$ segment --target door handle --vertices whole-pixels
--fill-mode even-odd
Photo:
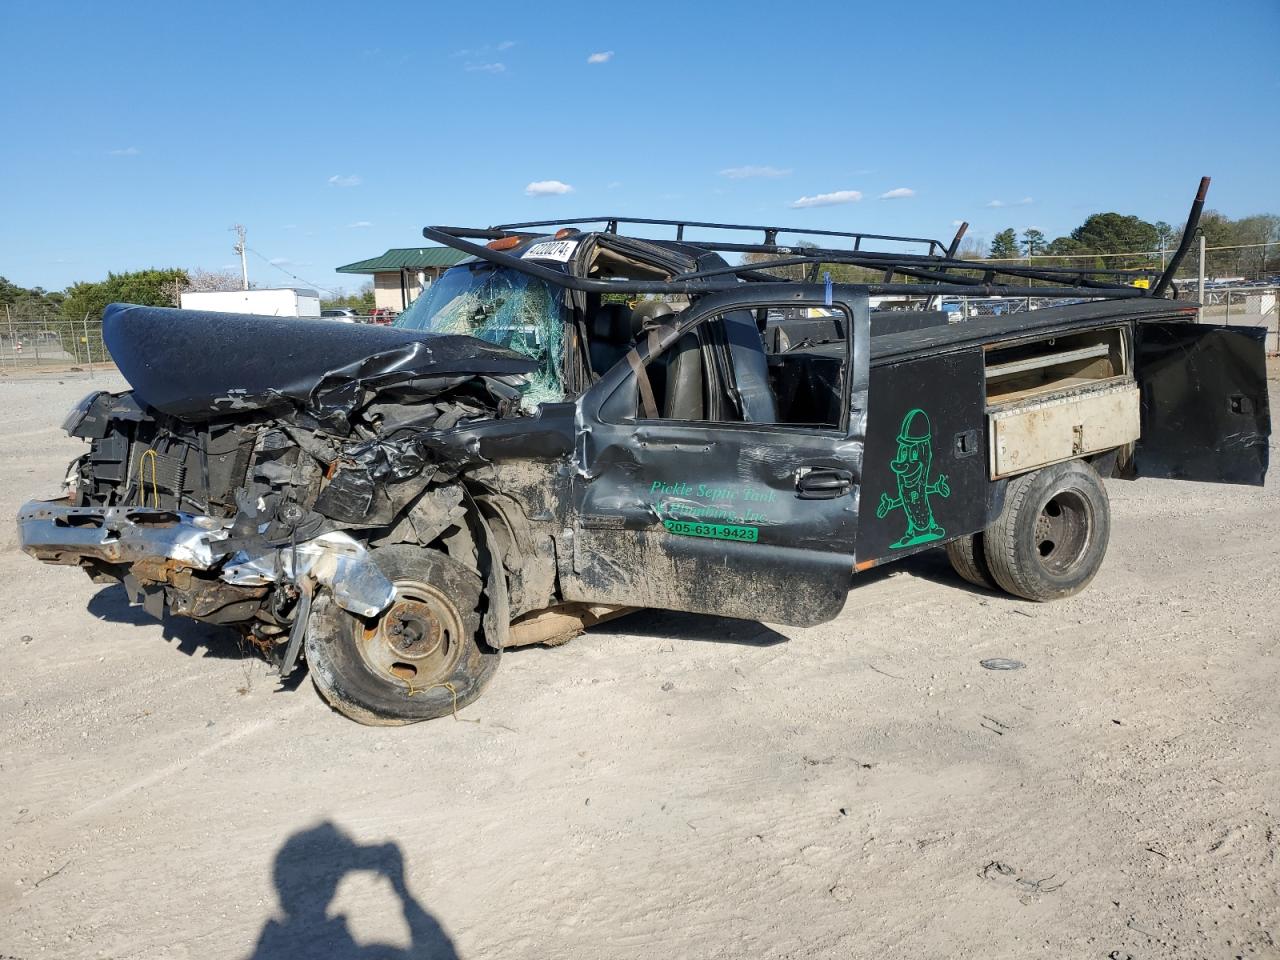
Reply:
[[[814,468],[797,475],[796,484],[798,499],[829,499],[841,496],[849,492],[853,486],[853,473],[847,470],[826,468]]]

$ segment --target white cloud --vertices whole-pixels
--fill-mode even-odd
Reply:
[[[1006,206],[1005,201],[994,199],[985,204],[986,207],[991,208],[1001,208]]]
[[[372,222],[365,220],[361,220],[350,223],[346,226],[349,228],[368,228],[374,225]]]
[[[485,63],[469,63],[465,64],[464,69],[469,72],[483,72],[491,74],[499,74],[505,72],[506,68],[504,63],[500,62],[489,62]]]
[[[478,59],[482,58],[491,59],[494,52],[504,52],[516,46],[517,42],[513,40],[505,40],[495,44],[486,44],[474,47],[457,49],[448,56],[452,59],[458,59],[463,58]],[[467,69],[478,69],[480,68],[469,64]]]
[[[334,175],[329,178],[327,182],[331,185],[341,187],[354,187],[360,185],[362,181],[361,176],[354,175]]]
[[[1002,208],[1008,206],[1025,206],[1033,203],[1033,198],[1029,196],[1010,203],[997,199],[991,200],[984,205],[989,208]]]
[[[1033,204],[1033,197],[1028,196],[1016,201],[1015,205],[1023,206]]]
[[[863,196],[861,192],[856,190],[842,190],[811,196],[804,196],[788,204],[792,208],[802,208],[819,207],[857,202],[861,200]]]
[[[109,151],[109,155],[123,157],[140,155],[142,151],[135,146],[127,146],[129,147],[113,149]]]
[[[602,64],[607,62],[612,59],[614,55],[614,51],[610,50],[608,51],[596,52],[589,55],[586,62],[589,64]]]
[[[567,194],[573,192],[573,187],[559,180],[544,180],[531,182],[527,185],[524,191],[527,197],[535,197]]]
[[[719,175],[732,179],[757,178],[776,178],[788,176],[793,172],[790,168],[779,168],[767,165],[746,165],[742,166],[727,168],[719,171]]]
[[[953,220],[951,225],[958,228],[966,222],[958,219],[957,220]]]
[[[622,186],[622,181],[612,181],[607,184],[606,189],[614,190]]]
[[[886,200],[910,198],[915,196],[915,192],[912,188],[900,187],[888,191],[880,195],[879,200]]]

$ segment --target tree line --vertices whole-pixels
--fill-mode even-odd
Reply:
[[[1050,240],[1036,227],[1025,228],[1020,236],[1012,226],[997,233],[986,248],[971,237],[957,254],[965,259],[1014,261],[1046,257],[1038,263],[1089,268],[1159,268],[1179,245],[1182,231],[1163,221],[1148,222],[1136,216],[1107,212],[1093,214],[1068,234]],[[24,288],[0,276],[0,305],[19,315],[37,315],[64,320],[99,320],[107,303],[124,302],[155,306],[177,306],[182,292],[241,289],[241,278],[235,273],[176,268],[151,269],[109,274],[103,281],[74,283],[62,291],[47,291],[40,287]],[[1199,225],[1207,244],[1206,276],[1263,280],[1280,277],[1280,214],[1258,214],[1234,220],[1216,211],[1205,211]],[[374,307],[373,284],[365,283],[356,294],[339,290],[322,299],[322,308],[346,307],[365,313]],[[880,273],[842,264],[824,264],[821,269],[838,282],[874,282]],[[1180,276],[1194,276],[1198,267],[1193,251],[1180,268]],[[794,279],[803,279],[803,266],[770,271]],[[747,254],[746,262],[773,260],[772,254]]]
[[[1019,236],[1011,226],[993,236],[985,259],[1017,261],[1032,257],[1061,258],[1062,265],[1126,268],[1160,267],[1181,243],[1182,231],[1163,221],[1148,222],[1136,216],[1111,212],[1094,214],[1068,234],[1049,241],[1040,230],[1029,226]],[[1280,274],[1280,215],[1258,214],[1234,220],[1216,211],[1205,211],[1198,225],[1206,240],[1206,275],[1212,277],[1238,277],[1250,280],[1265,280]],[[1183,264],[1180,275],[1193,275],[1197,269],[1194,252]]]
[[[178,268],[152,268],[133,272],[111,273],[102,281],[73,283],[62,291],[48,291],[40,287],[24,288],[0,276],[0,307],[7,307],[12,317],[40,316],[52,320],[81,321],[87,316],[90,321],[100,320],[105,307],[114,301],[151,306],[173,307],[179,305],[181,294],[188,292],[231,291],[242,289],[242,278],[236,273]],[[349,294],[340,290],[321,301],[322,308],[346,307],[366,313],[375,306],[372,282],[363,285],[357,293]]]
[[[1025,228],[1020,235],[1012,226],[997,233],[989,243],[973,235],[964,239],[956,255],[961,259],[1026,265],[1032,257],[1036,266],[1061,266],[1082,269],[1162,269],[1178,248],[1183,231],[1163,221],[1148,222],[1136,216],[1107,212],[1089,215],[1082,224],[1067,234],[1050,240],[1036,227]],[[1234,220],[1216,211],[1205,211],[1198,225],[1206,239],[1206,276],[1213,278],[1241,278],[1247,280],[1280,280],[1280,215],[1258,214]],[[883,271],[835,263],[822,263],[818,274],[827,273],[837,282],[874,283],[883,279]],[[807,266],[768,268],[767,273],[787,279],[804,280]],[[1194,246],[1177,273],[1181,277],[1194,277],[1198,270]],[[761,263],[778,258],[773,254],[745,254],[745,263]],[[899,282],[912,282],[910,278],[898,276]]]

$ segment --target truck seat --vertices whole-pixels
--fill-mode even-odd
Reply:
[[[626,303],[604,303],[597,309],[592,318],[590,328],[589,354],[593,372],[597,375],[602,375],[624,357],[634,342],[635,334],[631,308]]]

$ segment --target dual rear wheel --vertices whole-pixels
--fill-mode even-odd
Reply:
[[[1075,595],[1095,577],[1105,556],[1110,530],[1109,501],[1100,476],[1086,461],[1068,461],[1016,477],[1009,482],[1000,516],[984,531],[946,544],[946,550],[953,567],[964,580],[987,589],[1000,589],[1027,600],[1046,601]]]

